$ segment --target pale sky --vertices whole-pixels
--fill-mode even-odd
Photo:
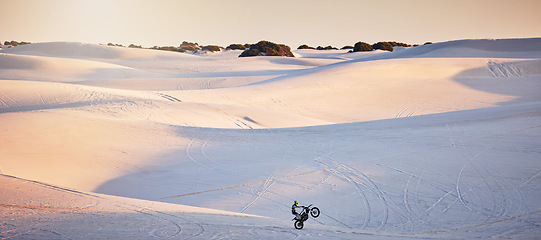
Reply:
[[[428,41],[437,42],[460,39],[541,37],[541,0],[347,0],[167,0],[0,0],[0,41],[12,40],[33,42],[70,41],[90,43],[116,43],[126,45],[133,43],[145,47],[172,45],[177,46],[183,41],[196,42],[202,45],[219,45],[225,47],[232,43],[253,43],[263,40],[286,44],[294,49],[302,44],[341,47],[363,41],[370,43],[381,41],[395,41],[413,44],[421,44]]]

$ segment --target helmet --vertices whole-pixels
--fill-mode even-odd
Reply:
[[[299,206],[298,200],[297,202],[295,199],[294,204],[295,206]]]

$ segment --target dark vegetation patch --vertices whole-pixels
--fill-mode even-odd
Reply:
[[[249,49],[241,53],[240,57],[264,56],[275,56],[294,57],[293,53],[291,52],[290,47],[283,44],[278,44],[268,41],[260,41],[260,42],[250,45]]]

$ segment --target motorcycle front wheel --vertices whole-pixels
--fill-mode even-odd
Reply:
[[[316,207],[315,207],[311,209],[310,212],[311,216],[315,218],[317,218],[320,214],[320,210]]]
[[[296,221],[295,221],[294,225],[296,229],[302,229],[304,225],[302,221],[298,220]]]

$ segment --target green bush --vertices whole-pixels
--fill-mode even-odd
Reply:
[[[167,46],[161,47],[155,46],[150,49],[153,49],[157,50],[170,51],[178,51],[178,49],[176,47],[172,46]]]
[[[277,44],[272,42],[266,41],[261,41],[256,44],[252,44],[249,49],[244,51],[239,57],[262,56],[279,56],[294,57],[290,50],[290,47],[282,44]]]
[[[242,44],[232,44],[227,47],[225,48],[228,50],[244,50],[248,47],[244,47],[246,46]]]
[[[203,46],[202,49],[203,50],[214,52],[218,52],[221,51],[221,47],[219,46],[213,45],[209,45],[207,46]]]
[[[315,49],[320,50],[339,50],[336,48],[331,46],[321,47],[323,46],[319,46]]]
[[[123,45],[119,44],[108,43],[107,46],[111,46],[124,47]]]
[[[392,45],[388,42],[379,42],[375,44],[371,47],[374,49],[378,49],[392,52],[394,49]]]
[[[311,47],[305,44],[300,46],[296,49],[316,49],[313,47]]]
[[[22,45],[31,44],[30,42],[26,42],[22,41],[23,42],[11,41],[6,41],[5,40],[4,45],[17,46]]]
[[[259,50],[250,48],[250,49],[243,51],[239,57],[243,57],[258,56],[260,55],[260,51]]]
[[[253,47],[252,45],[251,48],[256,47],[260,52],[271,53],[267,55],[273,56],[276,56],[280,50],[280,46],[279,45],[272,42],[266,41],[261,41],[254,45]]]
[[[372,45],[369,44],[364,42],[358,42],[354,45],[353,52],[367,51],[371,51],[373,50]]]
[[[290,47],[286,45],[282,44],[279,44],[280,48],[279,55],[277,56],[294,57],[295,57],[291,51]]]
[[[387,42],[389,43],[394,47],[398,46],[401,47],[409,47],[413,46],[405,43],[404,43],[392,41],[389,41],[391,42]]]
[[[188,51],[195,52],[202,49],[197,43],[187,42],[188,41],[183,41],[181,45],[178,47],[178,51],[183,52],[184,52]]]

